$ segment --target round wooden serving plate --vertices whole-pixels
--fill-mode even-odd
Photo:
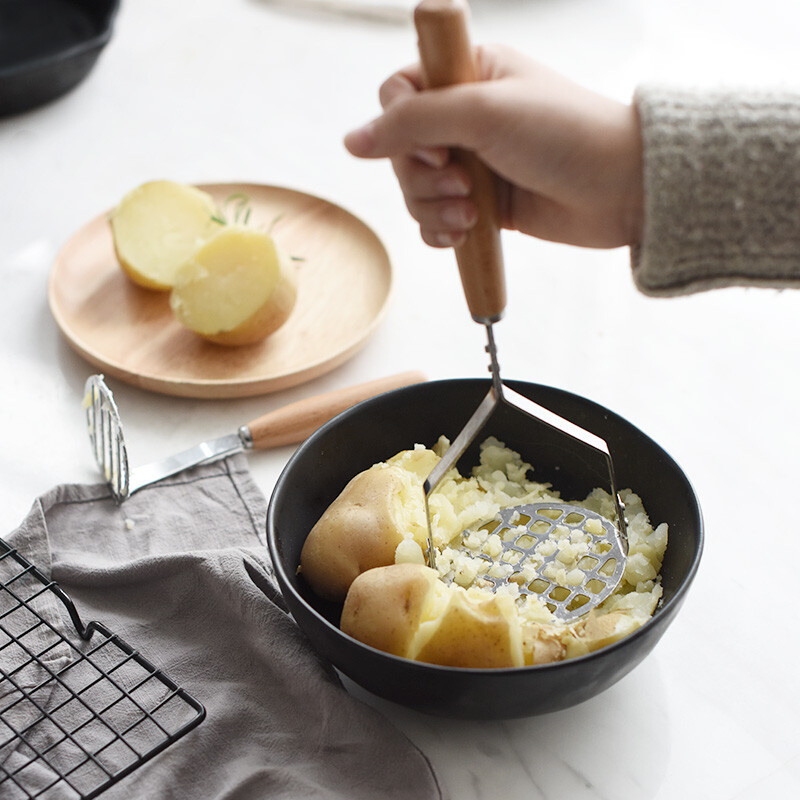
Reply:
[[[248,225],[265,229],[272,227],[272,235],[292,257],[298,259],[298,300],[290,318],[279,330],[259,344],[232,348],[211,344],[180,326],[169,309],[169,293],[145,290],[128,279],[116,261],[107,213],[99,216],[78,230],[62,247],[52,269],[48,291],[50,309],[60,329],[73,348],[104,373],[147,390],[184,397],[223,398],[253,396],[297,385],[332,370],[357,352],[382,319],[391,289],[391,266],[385,248],[368,226],[345,210],[325,200],[291,189],[265,185],[235,183],[202,185],[221,206],[234,194],[246,194],[252,210]]]

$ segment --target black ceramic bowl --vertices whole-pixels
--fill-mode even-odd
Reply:
[[[113,23],[119,6],[119,0],[0,0],[0,115],[16,114],[46,103],[70,91],[89,73],[111,36]]]
[[[580,703],[605,690],[634,668],[652,649],[676,615],[698,568],[703,538],[701,511],[690,483],[672,458],[637,428],[609,410],[574,394],[535,384],[507,381],[508,385],[542,405],[606,439],[611,451],[620,488],[633,488],[641,497],[653,523],[669,523],[669,542],[662,570],[663,600],[652,619],[628,638],[594,653],[555,664],[505,669],[473,669],[442,667],[399,658],[364,645],[338,630],[340,608],[318,599],[297,573],[302,545],[312,526],[353,475],[417,443],[433,445],[442,433],[452,440],[489,390],[489,381],[476,379],[430,382],[399,389],[361,403],[325,424],[299,447],[275,485],[268,511],[268,544],[282,591],[291,612],[317,651],[356,683],[378,696],[434,714],[466,718],[511,718],[555,711]],[[496,436],[534,465],[534,479],[552,482],[566,500],[585,497],[595,486],[609,486],[604,462],[566,436],[502,405],[488,423],[484,433]],[[475,446],[462,456],[462,470],[478,462]]]

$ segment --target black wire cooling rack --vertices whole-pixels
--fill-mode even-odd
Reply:
[[[5,800],[32,798],[94,798],[197,726],[205,717],[204,707],[104,625],[94,621],[84,625],[70,596],[0,538],[0,796]],[[52,608],[63,615],[55,598],[65,607],[77,634],[74,644],[62,632]]]

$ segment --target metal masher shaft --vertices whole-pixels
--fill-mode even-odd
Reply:
[[[493,324],[486,321],[485,325],[487,336],[487,340],[486,351],[490,358],[489,370],[492,378],[492,382],[495,392],[499,398],[503,396],[503,387],[500,375],[500,370],[496,344],[494,339]]]

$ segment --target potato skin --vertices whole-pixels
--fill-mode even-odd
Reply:
[[[436,586],[439,581],[437,573],[428,567],[414,564],[398,564],[385,567],[374,568],[358,576],[351,585],[344,604],[340,624],[342,631],[364,643],[388,653],[406,657],[417,634],[421,620],[431,594],[436,592]]]
[[[521,627],[515,614],[511,598],[496,595],[484,598],[479,598],[452,584],[448,589],[449,601],[445,610],[437,622],[425,623],[436,626],[430,636],[417,652],[410,654],[415,660],[447,666],[475,668],[497,668],[523,666]]]
[[[378,464],[355,476],[312,528],[302,549],[300,571],[315,592],[323,598],[337,602],[344,601],[351,584],[359,574],[373,568],[393,564],[395,549],[403,538],[402,497],[409,487],[409,479],[405,471],[394,467]]]
[[[223,331],[213,334],[198,334],[204,338],[216,344],[228,346],[239,346],[253,344],[260,342],[284,325],[291,315],[297,300],[297,284],[286,278],[282,277],[270,300],[242,323],[229,331]]]
[[[542,624],[523,625],[523,648],[525,656],[525,662],[527,666],[556,662],[564,659],[566,650],[559,631],[556,627]]]
[[[599,613],[594,609],[574,627],[571,638],[567,639],[566,650],[566,657],[573,658],[600,649],[616,642],[633,632],[639,625],[636,619],[617,611],[604,614]]]

